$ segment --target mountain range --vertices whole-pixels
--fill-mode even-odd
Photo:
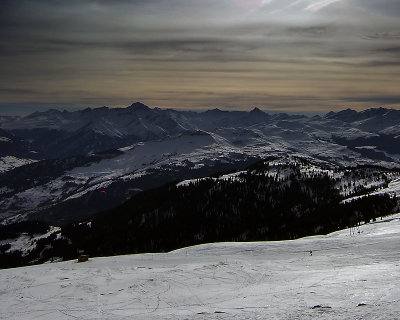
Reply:
[[[34,113],[24,117],[0,116],[0,219],[5,223],[26,219],[40,219],[56,225],[61,225],[82,219],[102,210],[110,209],[122,203],[140,191],[150,189],[172,181],[188,179],[244,168],[253,163],[269,157],[297,156],[314,161],[324,166],[337,167],[357,165],[378,165],[397,168],[400,164],[400,111],[382,108],[370,109],[360,112],[349,109],[320,116],[309,117],[302,115],[270,114],[255,108],[250,111],[224,111],[217,109],[200,112],[152,108],[138,102],[126,108],[111,108],[103,107],[72,112],[53,110]]]

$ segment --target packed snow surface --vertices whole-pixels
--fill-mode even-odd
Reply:
[[[144,254],[92,259],[83,263],[71,261],[0,271],[0,319],[217,319],[400,319],[400,214],[384,220],[362,226],[358,229],[348,229],[325,236],[310,237],[292,241],[245,243],[229,243],[209,244],[186,248],[165,254]]]

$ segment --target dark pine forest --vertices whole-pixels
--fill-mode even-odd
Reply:
[[[204,243],[228,241],[256,241],[293,239],[306,236],[329,233],[343,228],[355,226],[363,222],[369,222],[388,214],[394,213],[397,208],[397,200],[387,194],[363,197],[348,203],[342,203],[343,198],[337,187],[337,180],[320,171],[305,174],[296,163],[280,168],[286,173],[282,175],[271,175],[268,162],[262,161],[236,176],[222,179],[217,176],[201,179],[187,185],[179,186],[175,183],[139,193],[126,203],[112,210],[100,213],[85,221],[64,226],[61,230],[61,237],[54,235],[40,241],[35,249],[23,258],[14,252],[13,264],[21,265],[33,262],[43,262],[55,257],[66,259],[76,258],[78,249],[91,256],[105,256],[134,253],[155,252],[164,252],[188,246]],[[1,261],[10,262],[11,257],[4,254]],[[3,268],[10,265],[3,262]]]
[[[337,181],[322,173],[304,175],[296,165],[288,165],[284,179],[267,175],[270,169],[268,163],[260,162],[238,176],[229,179],[207,178],[188,185],[178,187],[172,184],[138,194],[125,204],[115,209],[95,216],[87,223],[76,223],[63,227],[62,234],[72,241],[68,258],[72,258],[78,248],[93,256],[148,252],[163,252],[187,246],[203,243],[227,241],[253,241],[293,239],[318,234],[325,234],[343,228],[374,220],[380,216],[393,213],[397,206],[397,200],[387,195],[379,195],[366,197],[347,203],[342,203],[343,198],[335,186]]]

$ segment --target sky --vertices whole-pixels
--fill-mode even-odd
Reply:
[[[350,107],[357,110],[380,106],[400,108],[400,1],[396,0],[121,0],[68,0],[0,0],[0,110],[25,112],[35,109],[61,106],[67,108],[106,106],[117,107],[127,106],[136,101],[140,101],[152,107],[201,110],[217,107],[228,110],[245,110],[257,107],[267,111],[302,112],[326,112]]]

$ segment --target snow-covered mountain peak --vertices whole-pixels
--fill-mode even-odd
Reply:
[[[229,113],[229,111],[225,111],[218,108],[213,108],[215,109],[210,109],[203,112],[203,114],[210,115],[223,115],[227,113]]]
[[[351,123],[359,121],[363,121],[375,118],[378,118],[382,120],[386,120],[391,121],[395,119],[400,120],[400,111],[398,110],[380,107],[378,108],[372,108],[368,109],[358,112],[352,109],[347,109],[337,112],[330,112],[326,114],[324,118],[328,119],[332,119],[339,120],[349,123]]]
[[[340,120],[346,122],[352,122],[356,120],[357,120],[359,113],[353,109],[347,108],[347,109],[337,112],[330,112],[327,114],[326,114],[325,118]]]
[[[257,107],[255,107],[249,112],[252,113],[265,113]]]
[[[385,116],[389,113],[396,113],[394,109],[389,109],[381,107],[377,108],[371,108],[360,112],[359,114],[367,118],[369,117],[380,116]]]
[[[152,110],[151,108],[140,102],[136,102],[132,104],[131,104],[127,109],[134,111],[148,111]]]
[[[338,136],[344,139],[370,139],[376,137],[374,141],[357,141],[355,147],[361,147],[365,145],[379,145],[376,151],[388,151],[392,154],[400,154],[396,146],[398,141],[386,135],[396,136],[400,134],[400,111],[381,108],[371,109],[361,112],[349,109],[319,117],[310,118],[302,115],[291,115],[283,113],[271,115],[257,108],[250,111],[230,111],[214,109],[203,112],[180,111],[168,109],[150,108],[139,101],[126,108],[112,108],[104,107],[71,112],[63,112],[56,110],[34,113],[26,117],[9,119],[0,116],[0,127],[16,134],[19,138],[31,141],[44,158],[52,158],[85,155],[87,151],[96,152],[132,145],[140,141],[153,141],[177,136],[188,130],[200,130],[211,133],[217,133],[220,128],[233,129],[224,131],[224,138],[229,140],[231,144],[240,147],[257,144],[258,148],[276,144],[277,138],[284,149],[297,150],[302,153],[308,153],[317,138],[328,140]],[[369,151],[370,156],[388,160],[386,155],[377,155],[375,151]],[[348,142],[335,139],[335,143],[347,146]],[[361,151],[354,149],[357,153]]]

